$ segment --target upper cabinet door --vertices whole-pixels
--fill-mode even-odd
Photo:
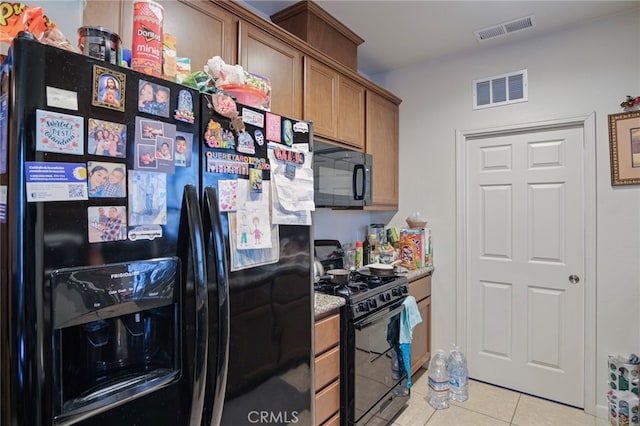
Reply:
[[[365,146],[365,90],[363,86],[347,77],[340,75],[339,80],[337,117],[338,123],[338,139],[350,145],[364,150]]]
[[[238,55],[240,64],[244,70],[253,73],[269,78],[271,85],[271,111],[281,115],[293,118],[302,118],[302,67],[301,54],[298,50],[251,24],[244,22],[239,22],[239,32]]]
[[[338,73],[329,67],[305,55],[304,60],[304,97],[303,120],[313,121],[313,126],[314,134],[327,137],[332,139],[336,139],[338,135],[338,121],[337,117],[338,101]]]
[[[190,57],[192,72],[201,71],[209,58],[216,56],[222,57],[225,62],[235,64],[237,60],[235,53],[236,33],[236,25],[237,19],[230,13],[208,1],[186,0],[171,0],[159,1],[155,0],[164,7],[163,31],[176,36],[178,57]],[[116,32],[120,35],[124,47],[131,49],[133,25],[133,1],[129,0],[102,1],[94,0],[89,0],[86,5],[83,18],[84,25],[99,25]]]
[[[371,91],[366,91],[366,152],[373,156],[373,192],[372,196],[373,206],[369,209],[376,210],[397,210],[399,199],[399,106],[387,99]]]

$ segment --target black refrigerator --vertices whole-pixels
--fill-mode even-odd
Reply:
[[[242,213],[228,207],[230,187],[249,185],[246,199],[260,198],[260,186],[269,187],[271,167],[267,153],[268,137],[282,145],[281,156],[295,143],[308,144],[312,125],[237,104],[241,116],[231,120],[218,115],[211,107],[211,96],[181,85],[36,42],[28,37],[18,37],[11,46],[10,67],[4,64],[0,105],[0,426],[65,425],[165,425],[312,424],[313,405],[313,285],[310,256],[312,243],[310,222],[296,221],[272,225],[270,215],[260,214],[262,232],[244,227]],[[300,157],[287,162],[287,173],[295,176]]]
[[[310,163],[313,135],[312,123],[281,116],[274,113],[240,104],[232,114],[222,107],[225,116],[217,112],[215,96],[202,94],[201,107],[202,171],[205,205],[209,199],[206,192],[214,187],[219,197],[219,216],[224,235],[228,261],[230,332],[225,401],[221,425],[265,424],[278,425],[293,424],[310,425],[315,423],[313,416],[314,394],[312,377],[314,373],[312,331],[314,297],[311,253],[313,242],[309,213],[301,208],[305,201],[313,200],[313,170]],[[287,183],[306,182],[307,198],[300,201],[296,210],[274,195],[286,190]],[[264,203],[274,210],[270,216],[264,213]]]
[[[226,277],[224,250],[215,250],[220,224],[202,220],[200,173],[199,91],[40,43],[23,34],[12,45],[9,64],[3,66],[0,156],[0,425],[5,426],[61,425],[218,425],[222,410],[226,367],[227,325],[224,304]]]

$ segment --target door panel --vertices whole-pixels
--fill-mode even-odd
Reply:
[[[471,377],[579,407],[583,406],[584,382],[584,283],[571,284],[567,278],[572,275],[584,276],[583,195],[583,137],[581,128],[566,127],[508,134],[467,140],[467,231],[467,297],[469,301],[467,314],[469,367]]]

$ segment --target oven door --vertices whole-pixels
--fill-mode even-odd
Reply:
[[[405,375],[395,379],[392,370],[392,352],[398,348],[400,317],[403,307],[402,303],[404,299],[400,299],[392,305],[359,320],[354,323],[355,343],[355,355],[354,366],[355,384],[354,388],[355,414],[354,422],[358,422],[365,415],[396,386],[400,384]]]

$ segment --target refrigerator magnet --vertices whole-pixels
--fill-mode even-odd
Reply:
[[[166,174],[162,173],[138,171],[134,170],[129,172],[129,222],[130,226],[139,225],[163,225],[167,223],[167,183]]]
[[[92,105],[120,111],[124,111],[125,99],[126,78],[125,74],[96,65],[93,65],[93,90]]]
[[[176,167],[190,167],[191,165],[192,150],[193,138],[193,134],[176,131],[175,142],[174,162]]]
[[[169,110],[170,88],[143,80],[140,80],[138,86],[138,111],[159,116],[169,118]]]
[[[36,150],[41,151],[80,155],[84,155],[84,118],[76,116],[42,110],[36,110]]]
[[[120,158],[126,158],[126,125],[90,118],[88,120],[88,154]]]
[[[119,163],[98,162],[90,161],[87,164],[88,174],[88,196],[98,198],[102,197],[109,198],[120,198],[126,196],[126,165]]]
[[[174,119],[192,124],[193,124],[195,119],[193,111],[193,101],[191,92],[183,89],[179,91],[178,95],[177,108],[174,112]]]
[[[277,142],[281,142],[281,116],[266,112],[266,124],[265,128],[266,134],[266,139],[270,141]]]
[[[262,188],[263,184],[262,177],[262,169],[254,168],[249,169],[250,193],[262,193]]]
[[[88,200],[87,187],[87,173],[86,164],[72,163],[42,162],[26,162],[25,166],[26,178],[25,176],[27,200],[29,202],[71,201]]]
[[[127,214],[125,206],[97,206],[95,207],[88,207],[88,239],[89,243],[116,241],[125,240],[127,233]]]
[[[284,143],[288,146],[291,146],[293,143],[293,132],[292,123],[289,119],[285,119],[282,124],[283,130],[283,139]]]
[[[255,154],[255,146],[254,141],[250,134],[246,131],[242,131],[238,136],[238,141],[236,151],[246,154]]]

